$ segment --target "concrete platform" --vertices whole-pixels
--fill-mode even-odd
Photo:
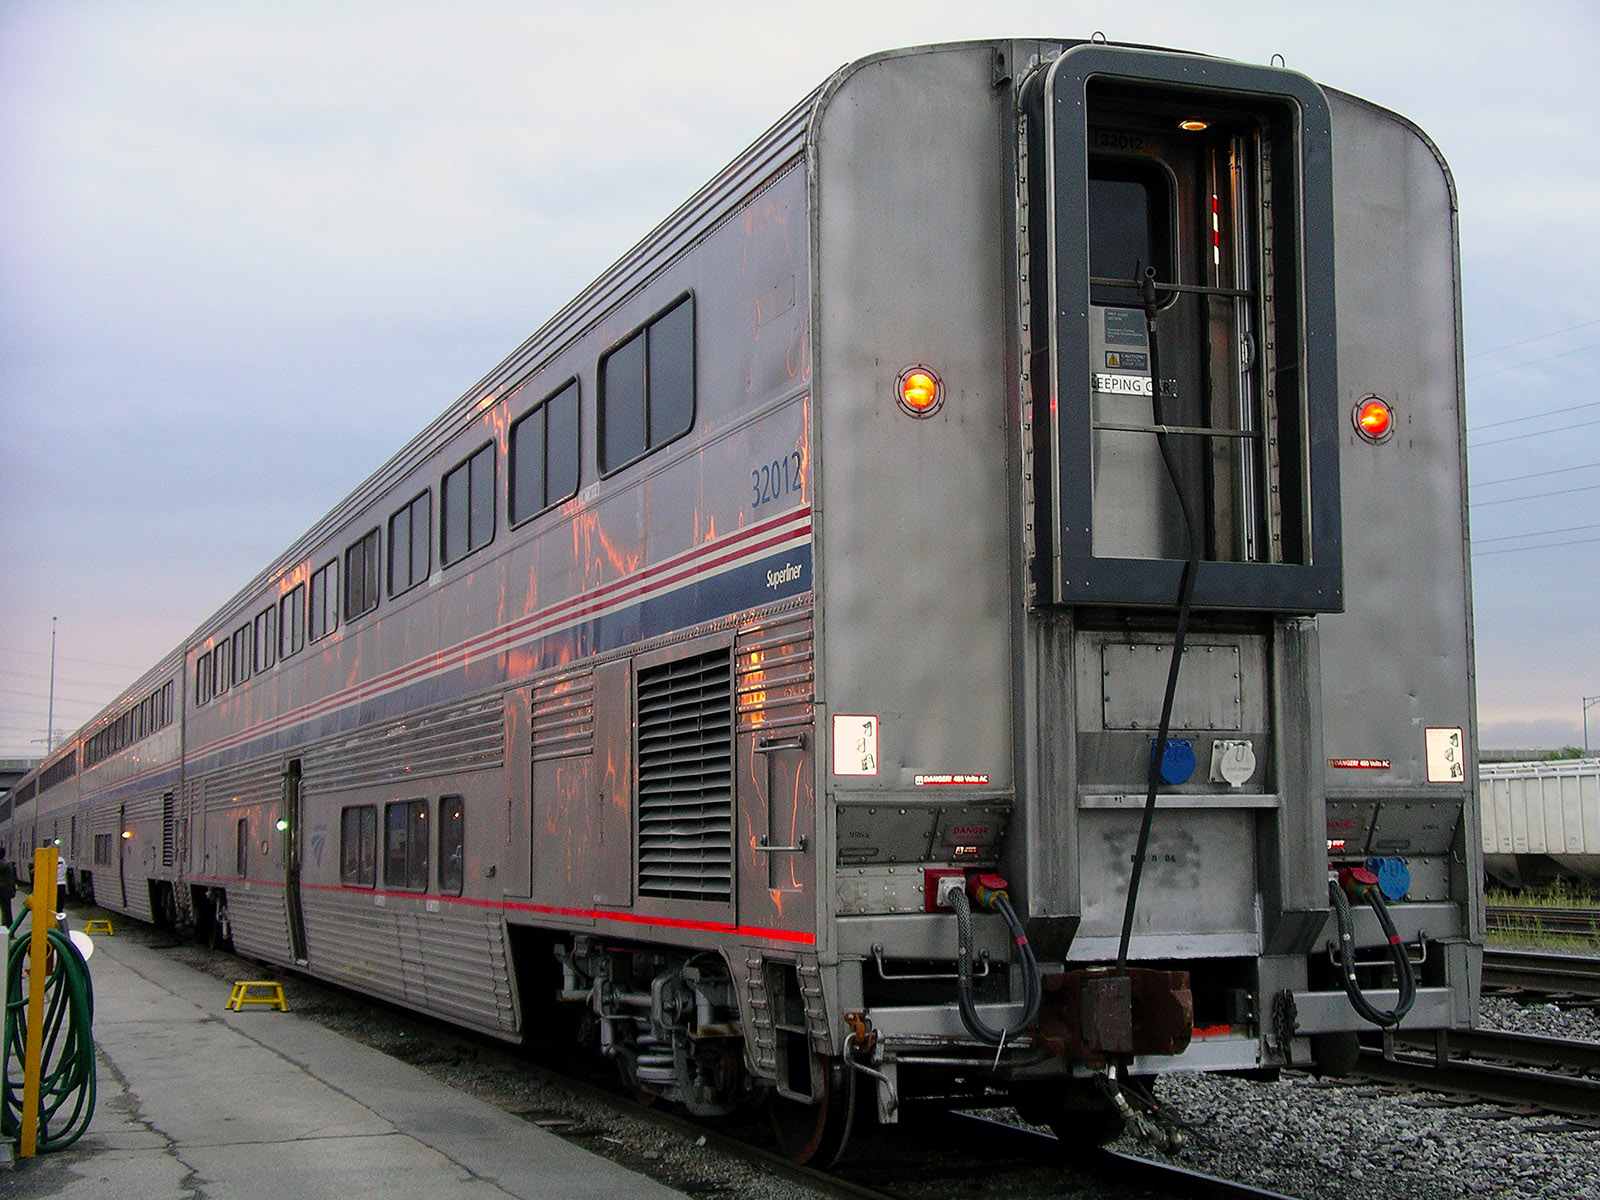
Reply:
[[[21,1200],[104,1200],[113,1196],[146,1200],[297,1200],[304,1197],[336,1197],[340,1200],[498,1200],[505,1197],[666,1200],[683,1194],[563,1141],[549,1132],[446,1086],[421,1071],[293,1014],[253,1007],[240,1014],[224,1010],[231,986],[127,940],[100,937],[90,963],[95,989],[99,1098],[91,1126],[74,1146],[0,1169],[0,1197]]]

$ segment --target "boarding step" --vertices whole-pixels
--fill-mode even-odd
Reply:
[[[273,1007],[280,1011],[287,1011],[287,1005],[281,983],[274,981],[235,981],[226,1008],[231,1010],[242,1012],[245,1005],[263,1005]]]

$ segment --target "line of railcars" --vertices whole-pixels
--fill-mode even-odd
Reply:
[[[109,909],[227,939],[239,951],[507,1038],[595,1040],[634,1085],[710,1114],[773,1096],[798,1157],[836,1151],[858,1083],[891,1122],[914,1094],[1007,1089],[1064,1130],[1101,1128],[1107,1081],[1184,1069],[1254,1071],[1331,1056],[1363,1026],[1331,950],[1330,871],[1403,857],[1410,881],[1390,912],[1417,976],[1408,1029],[1473,1021],[1482,937],[1454,191],[1434,144],[1398,116],[1284,70],[1103,41],[995,41],[886,52],[843,67],[567,306],[26,779],[0,819],[12,855],[57,840],[76,889]],[[1354,979],[1380,998],[1400,974],[1373,913],[1357,913]],[[950,911],[1001,877],[1028,939],[1024,955],[1000,913]],[[1124,972],[1113,969],[1139,848],[1144,850]],[[1160,794],[1145,794],[1158,740]]]

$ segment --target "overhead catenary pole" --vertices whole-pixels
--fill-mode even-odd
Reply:
[[[1594,696],[1582,697],[1584,729],[1584,749],[1586,756],[1590,750],[1588,724],[1588,711],[1590,707],[1600,703],[1600,695]]]
[[[46,759],[53,752],[53,705],[56,647],[56,632],[57,618],[52,616],[52,628],[49,700],[47,715],[46,748]]]

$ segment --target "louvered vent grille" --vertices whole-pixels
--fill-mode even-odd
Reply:
[[[729,901],[732,887],[732,689],[730,653],[724,649],[638,670],[639,802],[638,806],[639,890],[640,895],[711,901]]]

